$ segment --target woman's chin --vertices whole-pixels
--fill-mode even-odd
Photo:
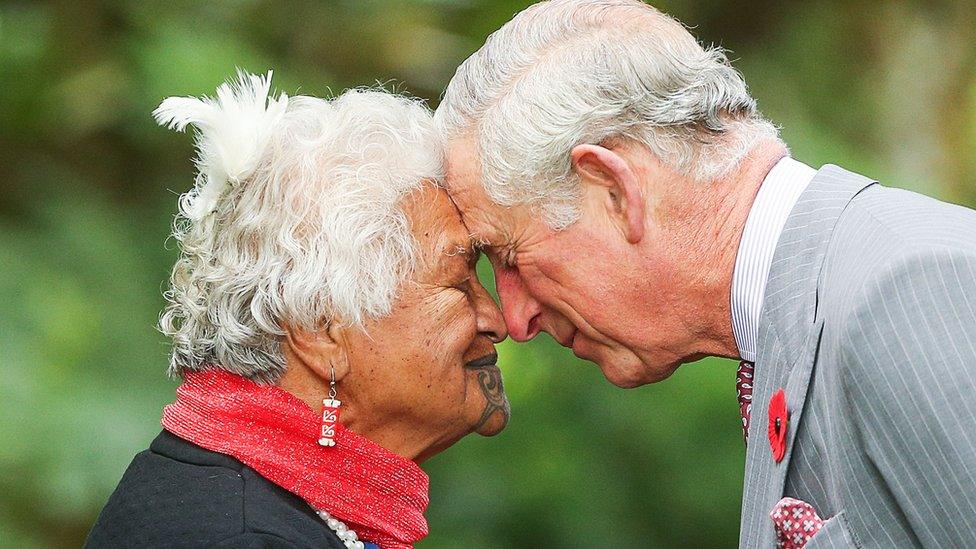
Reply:
[[[496,435],[502,431],[507,426],[510,416],[510,412],[507,406],[494,410],[488,418],[475,428],[475,432],[480,435],[487,437],[491,437]]]

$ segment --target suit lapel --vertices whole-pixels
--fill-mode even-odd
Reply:
[[[784,367],[772,362],[765,364],[757,363],[757,368],[766,367],[770,375],[764,377],[754,392],[754,401],[746,461],[754,466],[751,478],[746,479],[744,498],[760,516],[759,526],[769,526],[770,533],[774,533],[768,514],[783,496],[783,488],[793,453],[793,444],[801,424],[802,414],[823,328],[823,320],[819,320],[808,333],[801,352],[795,362]],[[786,445],[786,453],[781,462],[775,462],[768,437],[769,414],[768,404],[773,394],[781,388],[785,391],[788,414]]]
[[[771,547],[775,545],[775,530],[768,513],[783,495],[783,488],[802,414],[825,320],[817,317],[817,291],[824,258],[833,228],[846,206],[856,194],[875,182],[828,164],[822,168],[800,197],[787,220],[774,253],[761,314],[754,384],[752,414],[747,450],[740,538],[740,547]],[[780,463],[774,461],[768,438],[768,405],[773,394],[781,388],[785,390],[789,415],[786,454]]]

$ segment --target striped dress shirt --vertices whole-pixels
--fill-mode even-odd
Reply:
[[[770,171],[761,185],[747,219],[740,242],[733,273],[731,292],[731,304],[733,333],[741,359],[748,362],[754,362],[756,357],[759,321],[766,285],[775,248],[791,211],[799,198],[816,174],[816,170],[789,157],[784,157]]]

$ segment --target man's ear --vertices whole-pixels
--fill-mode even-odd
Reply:
[[[645,201],[636,175],[624,158],[612,150],[597,145],[583,144],[573,148],[571,155],[573,167],[580,176],[584,184],[595,185],[607,194],[606,206],[609,214],[621,228],[628,242],[634,245],[642,240],[644,232]]]
[[[345,342],[345,329],[336,324],[332,323],[315,331],[309,331],[299,328],[285,327],[285,339],[293,355],[297,359],[314,374],[326,383],[332,381],[333,369],[336,382],[344,378],[349,372],[349,362]]]

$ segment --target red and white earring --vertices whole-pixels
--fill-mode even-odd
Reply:
[[[323,400],[323,411],[321,427],[321,435],[318,441],[319,444],[325,447],[331,447],[335,446],[336,427],[339,419],[341,401],[334,399],[337,395],[335,386],[336,384],[334,367],[332,368],[330,385],[329,398]]]

